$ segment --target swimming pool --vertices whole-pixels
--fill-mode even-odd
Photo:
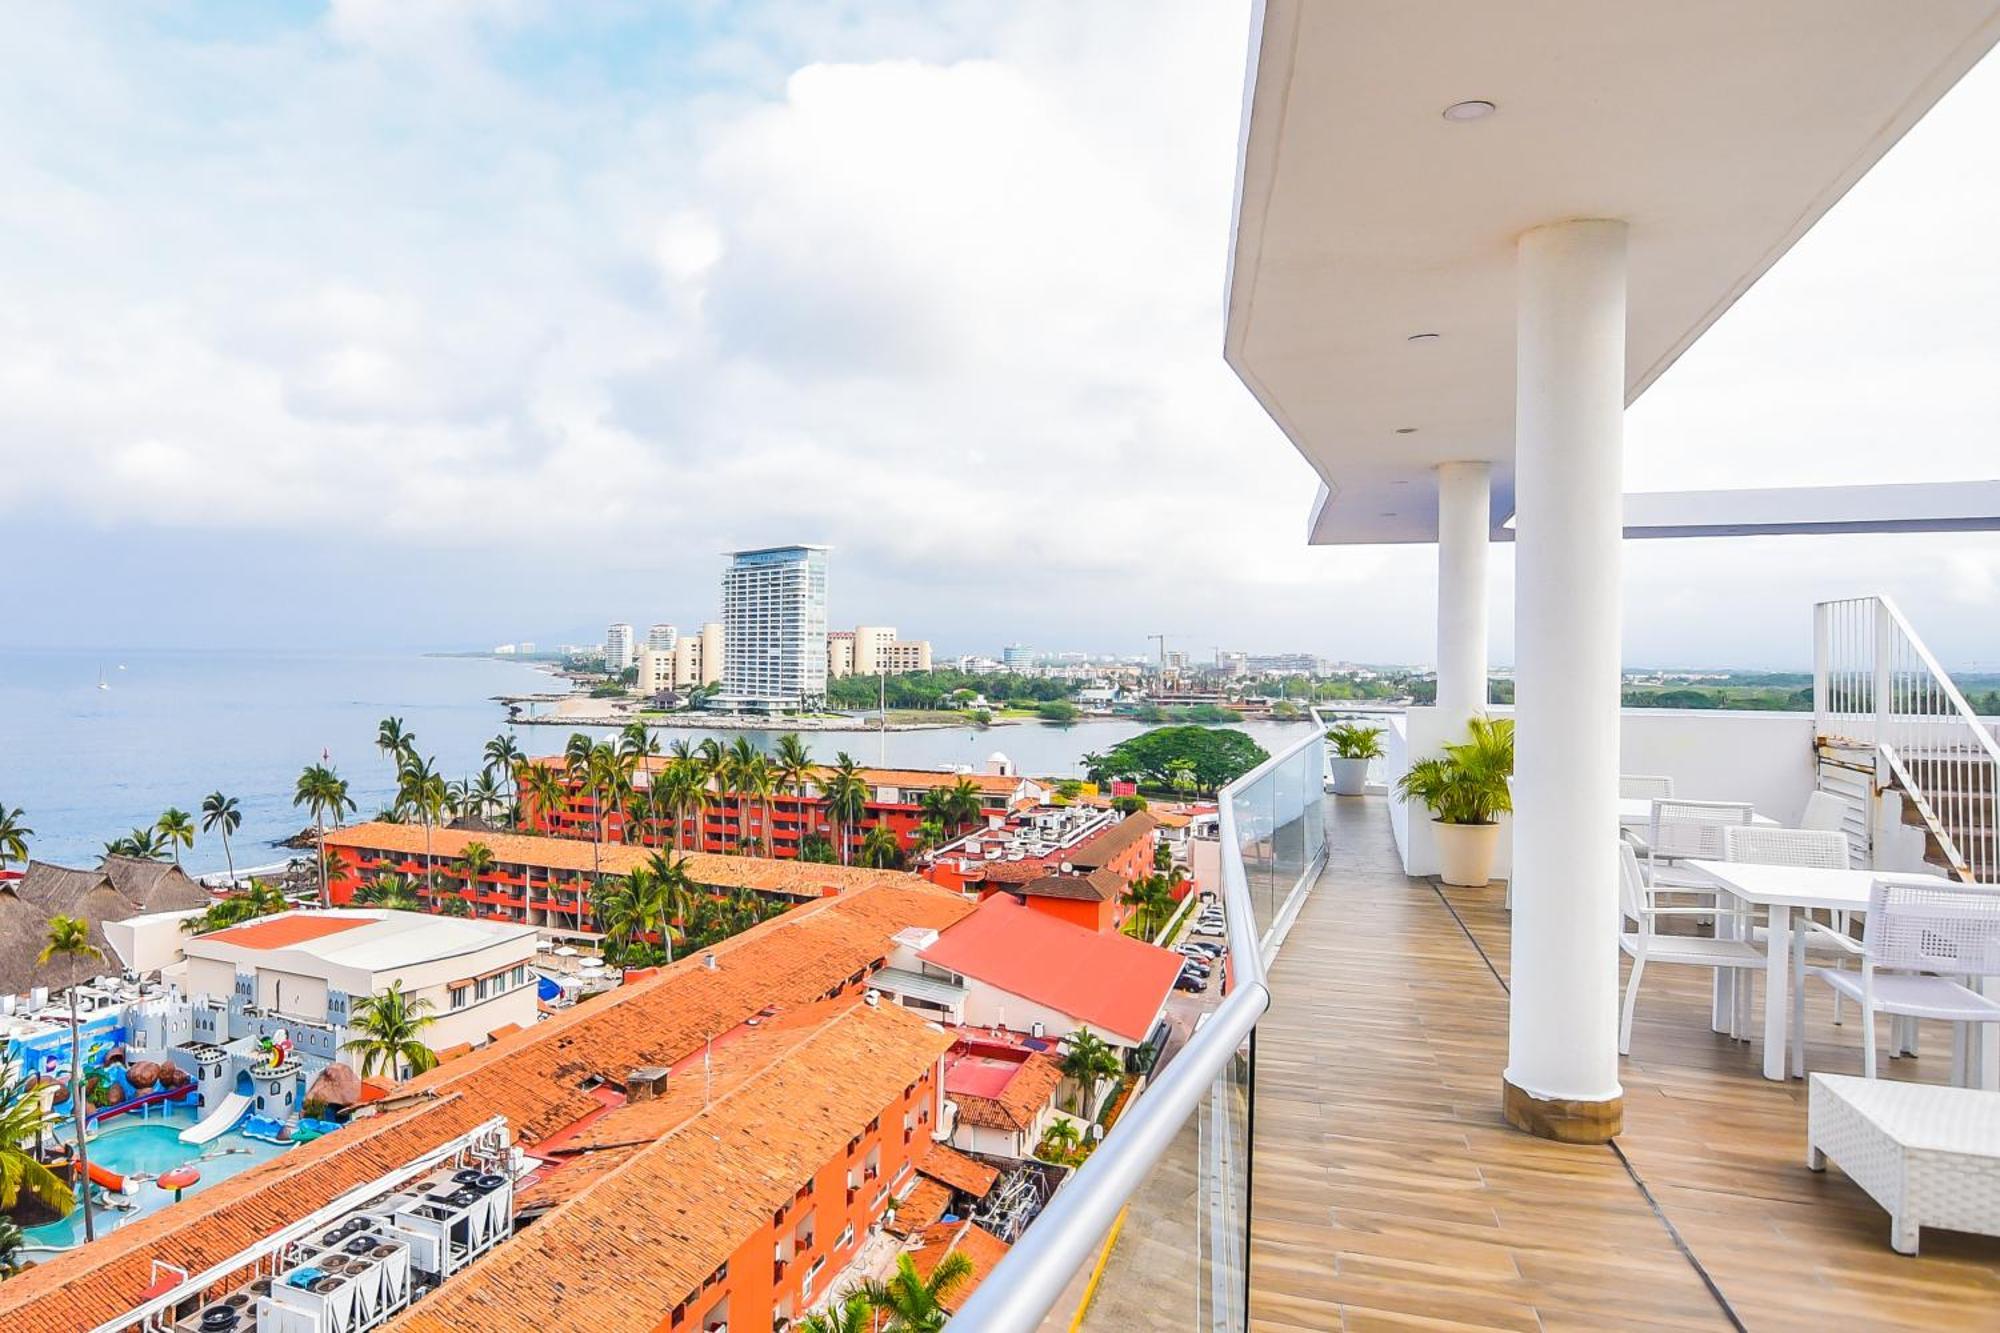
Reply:
[[[183,1193],[187,1196],[288,1151],[289,1145],[272,1144],[229,1131],[205,1146],[179,1143],[179,1133],[197,1122],[199,1110],[178,1107],[164,1114],[154,1113],[142,1121],[135,1116],[114,1118],[88,1141],[92,1164],[123,1175],[154,1175],[184,1163],[193,1163],[201,1173],[201,1180]],[[94,1211],[98,1236],[174,1203],[174,1193],[148,1181],[130,1183],[124,1207],[99,1204]],[[63,1249],[82,1243],[85,1234],[80,1206],[68,1218],[26,1229],[27,1248]]]

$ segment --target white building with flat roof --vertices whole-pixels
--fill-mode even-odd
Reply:
[[[537,1020],[536,976],[532,968],[538,932],[530,926],[391,910],[343,909],[290,911],[199,936],[184,936],[179,947],[186,960],[167,973],[192,1001],[288,1024],[295,1029],[331,1029],[333,1051],[344,1041],[357,1003],[399,986],[411,1000],[428,1002],[433,1020],[421,1038],[433,1050],[486,1042],[495,1032],[529,1026]]]
[[[658,651],[670,652],[678,638],[677,626],[667,623],[656,623],[648,628],[645,646]]]
[[[636,662],[634,631],[630,624],[618,623],[607,626],[604,649],[607,670],[615,674],[623,671]]]
[[[827,546],[795,545],[734,552],[722,578],[722,703],[733,709],[768,712],[793,711],[818,704],[824,698],[827,678]]]

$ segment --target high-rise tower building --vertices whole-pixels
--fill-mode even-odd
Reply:
[[[607,670],[614,674],[621,673],[636,662],[636,654],[633,628],[630,624],[619,623],[608,626],[605,639],[605,657]]]
[[[723,649],[722,700],[726,706],[743,710],[775,712],[817,705],[825,696],[827,675],[826,616],[828,547],[796,545],[734,552],[723,576]]]

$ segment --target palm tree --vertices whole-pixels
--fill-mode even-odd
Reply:
[[[788,791],[797,797],[797,845],[794,850],[795,857],[801,852],[807,832],[807,816],[806,793],[816,770],[810,752],[797,733],[785,733],[777,739],[772,760],[777,789],[780,794]]]
[[[775,770],[762,754],[755,754],[740,775],[739,785],[746,803],[754,796],[762,806],[761,842],[763,853],[766,857],[772,856],[772,798],[779,787]]]
[[[944,844],[948,839],[943,824],[933,819],[925,819],[919,824],[912,837],[912,852],[919,854],[927,853]]]
[[[1134,909],[1134,917],[1139,933],[1148,938],[1156,931],[1163,918],[1172,912],[1175,900],[1172,891],[1175,881],[1167,875],[1151,874],[1135,878],[1120,899],[1123,904]]]
[[[19,1255],[20,1250],[26,1245],[27,1239],[21,1228],[4,1216],[0,1216],[0,1279],[17,1275],[23,1270]]]
[[[565,748],[565,767],[571,779],[581,781],[591,753],[594,747],[589,737],[580,732],[571,734]]]
[[[684,922],[691,913],[699,894],[687,870],[685,858],[666,852],[655,852],[649,857],[645,868],[651,879],[661,936],[665,949],[666,961],[671,962],[673,928],[676,922]]]
[[[166,849],[154,827],[134,828],[125,836],[106,843],[104,848],[106,856],[118,856],[148,860],[158,860]]]
[[[621,729],[617,743],[619,752],[636,760],[642,760],[660,753],[660,747],[657,739],[647,728],[643,722],[633,720]]]
[[[555,769],[543,764],[524,764],[516,773],[517,790],[525,790],[532,801],[537,820],[546,832],[555,832],[554,813],[565,804],[567,792],[563,779]]]
[[[491,770],[481,772],[476,780],[467,786],[465,797],[469,813],[482,820],[490,821],[496,811],[503,809],[508,798]]]
[[[490,775],[497,771],[508,778],[510,785],[510,798],[518,802],[520,796],[518,781],[518,769],[525,757],[515,737],[510,733],[501,733],[487,743],[482,752],[486,767],[485,771]]]
[[[28,1078],[0,1078],[0,1213],[10,1212],[17,1206],[22,1190],[59,1216],[66,1216],[76,1204],[71,1186],[22,1145],[29,1143],[39,1144],[57,1123],[58,1116],[43,1107],[39,1090],[30,1086]]]
[[[419,1037],[435,1020],[430,999],[405,995],[400,980],[385,991],[355,1002],[347,1025],[360,1034],[344,1043],[342,1049],[362,1053],[362,1076],[367,1077],[381,1066],[397,1079],[405,1077],[404,1069],[415,1075],[437,1066],[437,1056]]]
[[[220,833],[231,885],[235,883],[232,853],[228,839],[241,825],[241,812],[237,798],[217,791],[206,796],[201,804],[203,831]]]
[[[457,871],[465,879],[467,888],[477,890],[480,877],[492,873],[498,861],[490,847],[480,841],[470,841],[462,849]]]
[[[961,776],[945,791],[943,803],[944,822],[956,832],[980,819],[982,812],[979,788],[970,778]]]
[[[1064,1050],[1060,1064],[1063,1074],[1078,1085],[1080,1109],[1086,1119],[1095,1119],[1097,1082],[1120,1073],[1120,1065],[1116,1052],[1086,1027],[1080,1027],[1063,1039]]]
[[[841,864],[850,864],[852,829],[865,813],[869,794],[868,784],[859,776],[859,765],[850,755],[843,751],[837,753],[835,765],[822,783],[822,789],[829,811],[839,828],[841,836]]]
[[[807,1315],[795,1325],[796,1333],[874,1333],[873,1325],[875,1309],[865,1294],[857,1292],[846,1297],[844,1301],[830,1306],[824,1311]]]
[[[95,1239],[94,1220],[89,1189],[88,1148],[86,1129],[87,1108],[76,990],[82,979],[82,963],[102,960],[103,953],[90,941],[88,923],[74,916],[54,915],[48,920],[44,946],[37,957],[37,966],[47,966],[55,958],[64,958],[69,965],[70,981],[67,987],[71,1035],[70,1098],[75,1124],[74,1144],[78,1165],[74,1179],[83,1183],[85,1233],[87,1243]]]
[[[747,821],[755,769],[762,757],[760,753],[747,737],[738,735],[726,752],[722,780],[727,790],[735,793],[737,802],[736,850],[741,853],[747,840]]]
[[[936,1333],[944,1328],[951,1315],[943,1301],[972,1277],[975,1267],[967,1254],[954,1250],[937,1263],[928,1277],[921,1276],[908,1252],[898,1255],[896,1272],[886,1283],[872,1280],[863,1285],[862,1293],[874,1311],[889,1316],[882,1333]]]
[[[353,904],[387,909],[413,911],[422,909],[422,903],[409,880],[402,875],[388,874],[380,877],[356,891],[352,899]]]
[[[717,738],[707,737],[700,742],[694,753],[705,791],[713,789],[715,796],[713,803],[719,811],[724,808],[723,796],[729,764],[728,754]],[[697,850],[706,850],[706,829],[704,820],[703,835],[697,842]]]
[[[673,844],[676,850],[686,850],[683,835],[686,823],[691,818],[698,818],[705,805],[706,789],[694,759],[677,756],[671,759],[655,786],[655,803],[673,823],[674,833]]]
[[[427,898],[434,904],[436,896],[435,864],[433,850],[433,832],[449,801],[449,785],[436,771],[432,760],[413,754],[404,757],[399,777],[399,800],[420,816],[424,830]]]
[[[590,898],[594,923],[604,938],[606,955],[616,961],[622,960],[632,943],[646,932],[649,908],[646,899],[650,889],[650,871],[642,867],[608,884],[601,884],[592,891]]]
[[[196,833],[194,821],[188,813],[176,807],[170,807],[160,815],[155,825],[155,830],[171,854],[176,867],[180,866],[180,849],[185,848],[191,850],[194,844]]]
[[[893,830],[882,824],[868,830],[862,840],[859,850],[860,864],[877,869],[892,869],[900,866],[902,855],[899,841]]]
[[[1054,1152],[1058,1159],[1066,1159],[1075,1149],[1082,1139],[1074,1120],[1064,1117],[1055,1120],[1043,1134],[1043,1144]]]
[[[321,907],[329,902],[327,856],[325,838],[328,817],[337,821],[342,812],[356,809],[355,803],[349,795],[347,783],[328,765],[312,764],[303,770],[295,786],[293,806],[308,808],[314,819],[321,892]]]
[[[392,716],[383,719],[379,724],[376,748],[400,771],[406,758],[415,752],[415,735],[405,727],[402,719]]]
[[[624,794],[630,789],[628,764],[609,743],[601,743],[591,748],[583,766],[584,783],[593,803],[593,870],[594,882],[601,879],[601,854],[605,842],[609,816],[613,806],[622,806]]]
[[[25,863],[29,858],[27,838],[34,836],[34,830],[23,823],[24,811],[19,808],[10,810],[0,803],[0,870],[4,870],[8,864],[16,862]]]

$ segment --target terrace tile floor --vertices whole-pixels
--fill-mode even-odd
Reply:
[[[1631,1058],[1625,1061],[1626,1129],[1613,1148],[1555,1145],[1512,1131],[1498,1113],[1507,1024],[1508,923],[1502,887],[1450,891],[1401,874],[1381,800],[1330,801],[1331,860],[1273,969],[1274,1008],[1258,1031],[1252,1277],[1252,1327],[1270,1333],[1336,1329],[2000,1328],[2000,1240],[1926,1230],[1918,1259],[1889,1250],[1887,1216],[1835,1169],[1820,1176],[1804,1168],[1805,1090],[1761,1078],[1759,1046],[1710,1032],[1706,970],[1659,967],[1646,977]],[[1809,1068],[1858,1073],[1856,1026],[1834,1027],[1825,988],[1815,989],[1808,1018]],[[1948,1076],[1948,1030],[1926,1026],[1922,1059],[1895,1061],[1891,1076],[1942,1081]]]

